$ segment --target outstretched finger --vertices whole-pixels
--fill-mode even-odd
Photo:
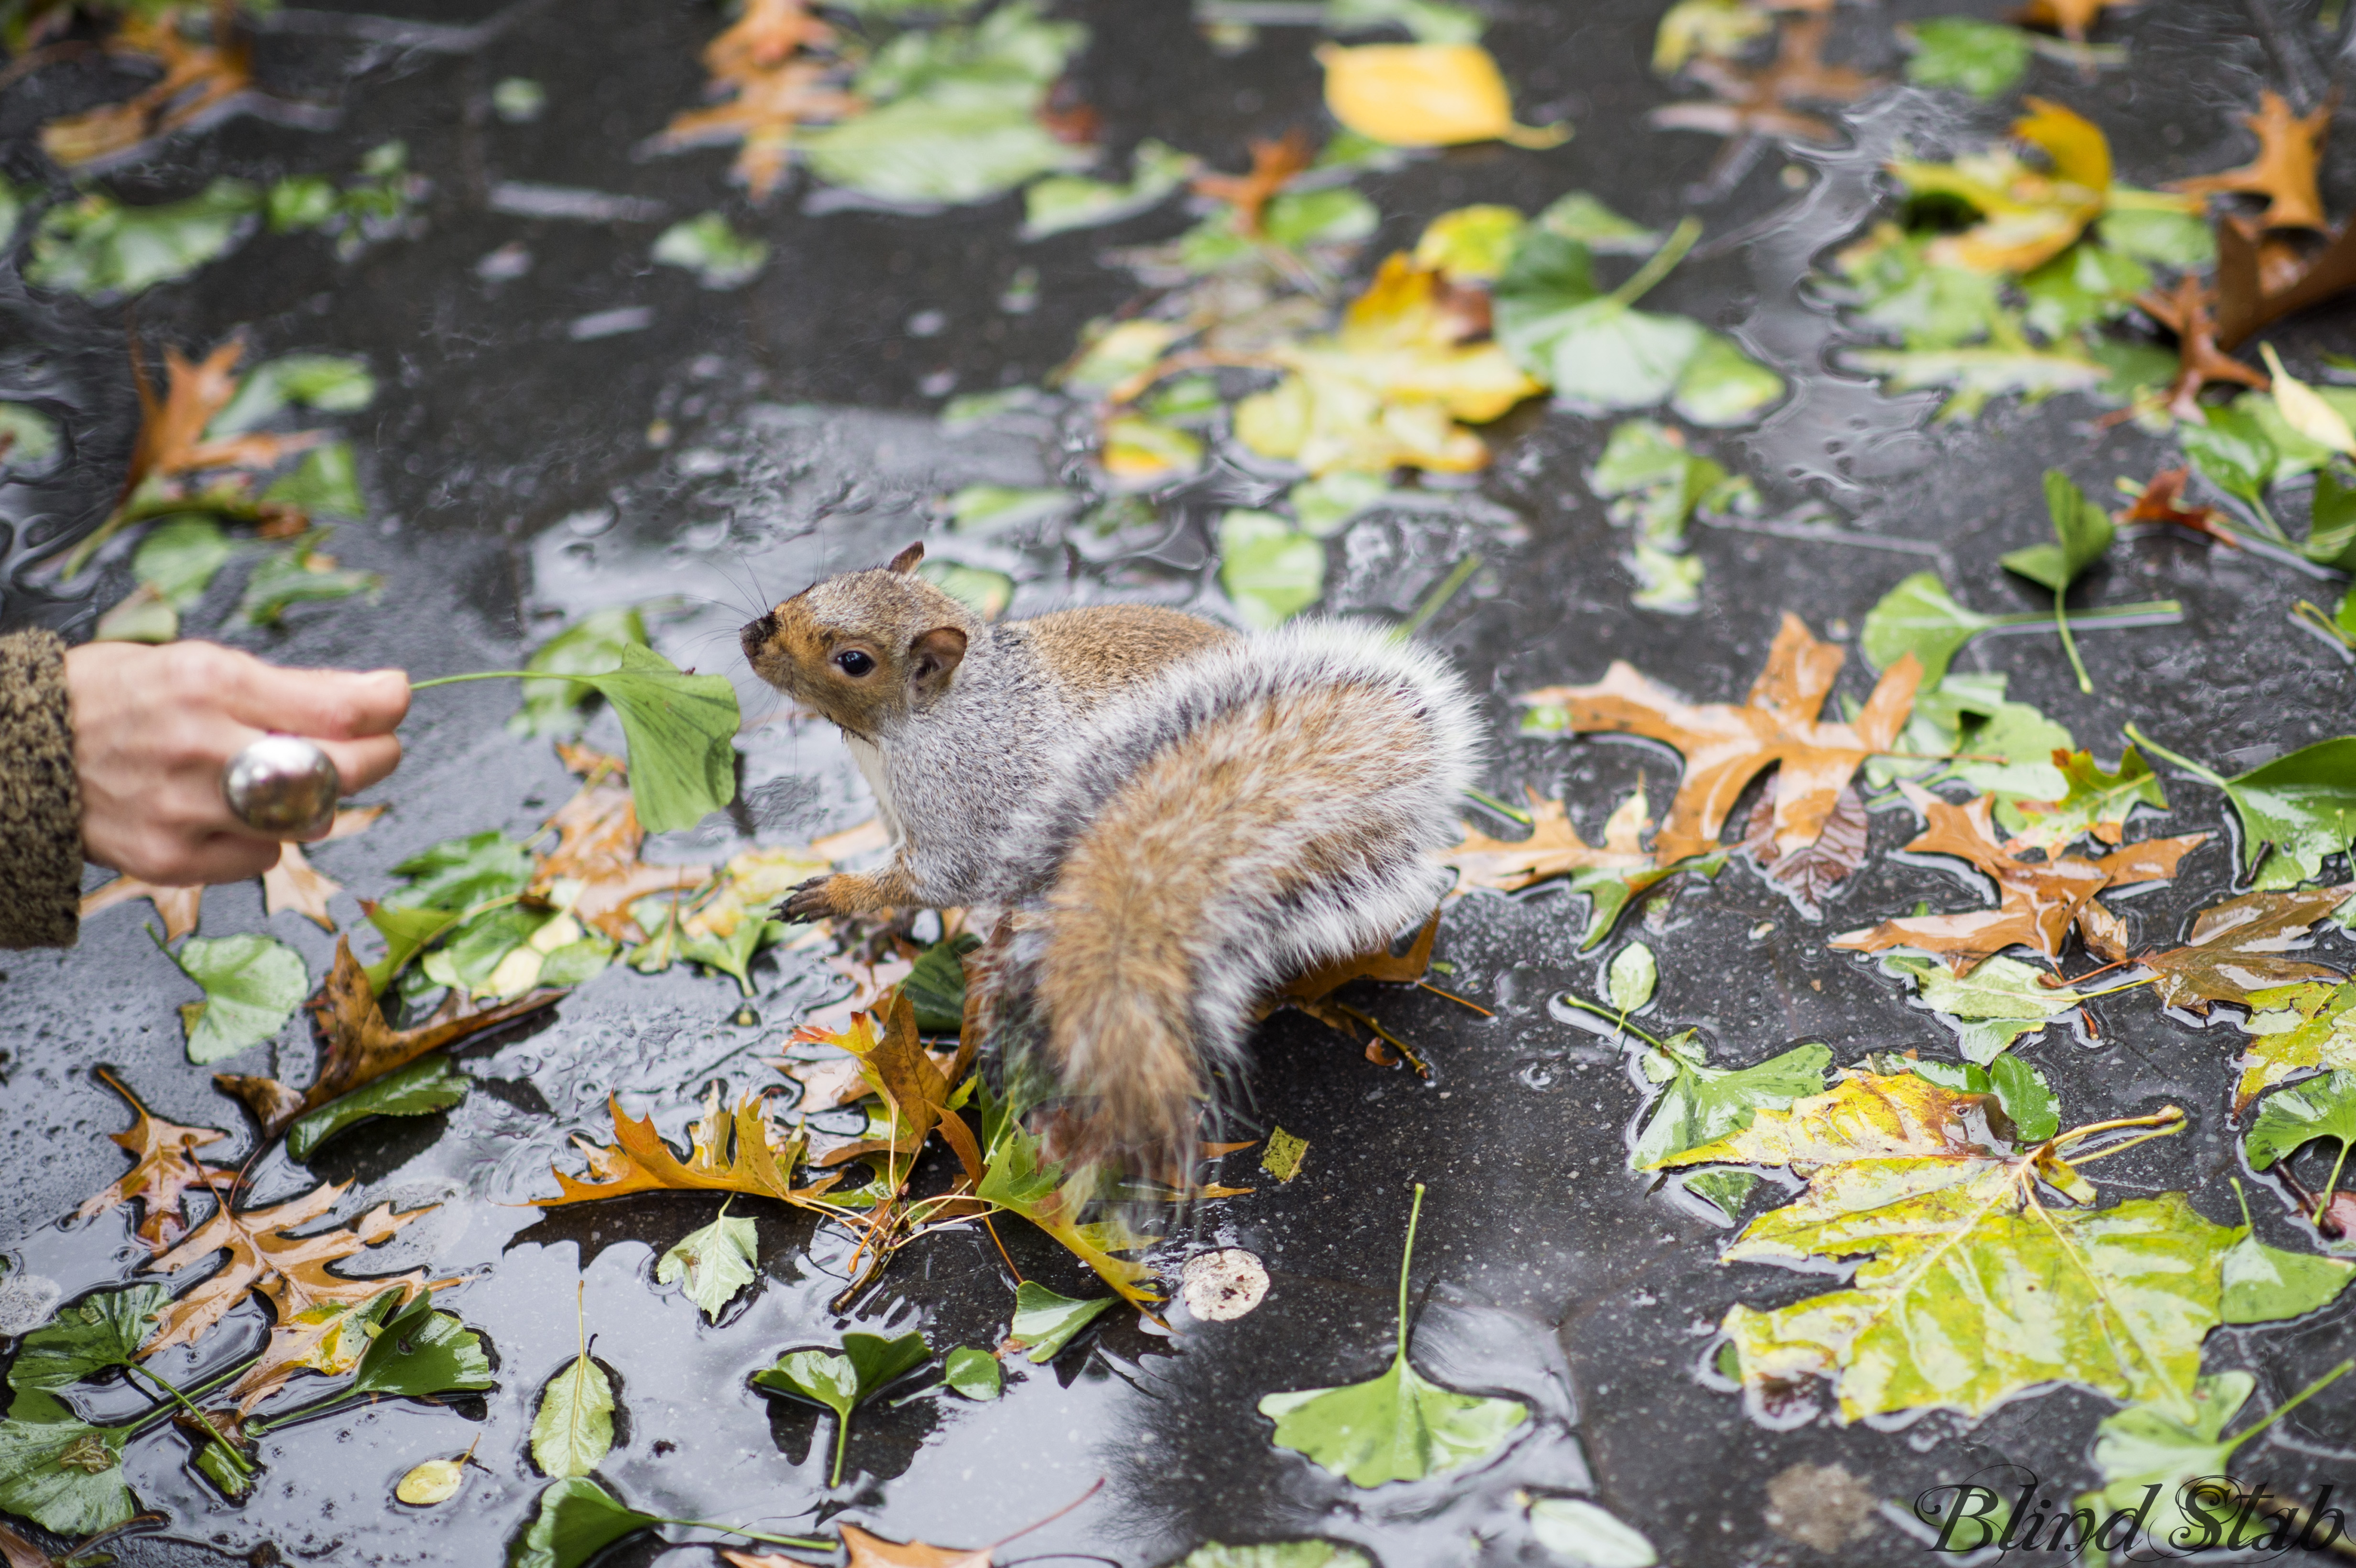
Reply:
[[[394,669],[363,673],[278,667],[243,657],[220,668],[227,677],[220,690],[229,712],[239,720],[260,729],[296,733],[322,740],[348,740],[387,735],[406,717],[410,693],[405,675]]]

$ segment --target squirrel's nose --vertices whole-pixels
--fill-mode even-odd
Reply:
[[[744,624],[740,633],[740,643],[748,659],[756,655],[762,645],[774,636],[777,629],[776,616],[774,611]]]

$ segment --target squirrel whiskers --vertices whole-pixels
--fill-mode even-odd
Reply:
[[[1036,1065],[1066,1098],[1072,1154],[1165,1168],[1189,1156],[1214,1070],[1238,1062],[1259,1001],[1301,970],[1373,950],[1428,915],[1448,886],[1430,853],[1452,841],[1456,805],[1483,751],[1469,697],[1446,662],[1379,629],[1314,621],[1246,638],[1167,609],[1105,605],[992,626],[914,575],[917,546],[885,569],[827,580],[744,630],[756,671],[845,730],[897,843],[892,866],[878,873],[820,878],[795,891],[786,913],[802,920],[899,904],[995,906],[1008,913],[980,984],[993,1042],[1017,1068]]]

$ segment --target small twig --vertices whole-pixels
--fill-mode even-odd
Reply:
[[[1494,1018],[1494,1013],[1466,999],[1430,985],[1427,982],[1418,981],[1418,985],[1422,988],[1457,1003],[1486,1018]]]

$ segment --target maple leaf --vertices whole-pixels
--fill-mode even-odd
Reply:
[[[1191,183],[1196,193],[1229,203],[1235,210],[1235,220],[1239,231],[1256,239],[1263,236],[1264,206],[1293,178],[1310,166],[1314,154],[1305,132],[1296,125],[1280,140],[1254,139],[1249,144],[1252,165],[1248,175],[1232,176],[1211,172],[1197,175]]]
[[[129,1129],[108,1136],[134,1158],[134,1167],[81,1204],[76,1217],[85,1221],[137,1199],[145,1207],[135,1232],[155,1252],[166,1251],[188,1230],[183,1198],[190,1189],[209,1189],[213,1181],[232,1184],[236,1172],[226,1168],[209,1167],[194,1157],[194,1151],[225,1140],[228,1135],[214,1129],[177,1125],[155,1116],[123,1083],[103,1067],[96,1069],[98,1076],[129,1104],[134,1118]]]
[[[1615,660],[1594,686],[1547,688],[1522,694],[1515,701],[1549,709],[1548,721],[1569,731],[1630,732],[1665,742],[1684,755],[1687,769],[1655,841],[1655,859],[1665,863],[1705,854],[1713,848],[1736,800],[1751,779],[1771,764],[1782,767],[1773,813],[1773,843],[1782,856],[1815,844],[1857,767],[1869,755],[1890,750],[1912,709],[1922,666],[1911,651],[1885,670],[1853,723],[1826,723],[1816,718],[1845,659],[1843,649],[1815,641],[1797,616],[1785,613],[1763,668],[1742,706],[1687,703],[1622,662]]]
[[[703,55],[712,96],[726,95],[727,101],[710,109],[680,112],[654,142],[662,150],[733,142],[741,144],[732,174],[759,203],[774,192],[788,166],[795,130],[805,123],[830,122],[859,110],[862,101],[828,80],[841,68],[839,59],[805,51],[826,48],[833,40],[833,28],[810,14],[805,0],[749,0],[739,18],[708,45]]]
[[[647,938],[627,912],[637,899],[665,892],[686,893],[712,880],[709,865],[651,866],[637,859],[645,837],[620,760],[577,746],[559,747],[567,767],[584,776],[583,784],[547,824],[559,834],[558,845],[537,864],[529,892],[565,908],[575,919],[620,942],[637,942]]]
[[[2106,887],[2171,879],[2182,856],[2207,840],[2207,834],[2140,841],[2094,860],[2063,855],[2039,861],[2023,861],[2008,853],[1990,819],[1995,796],[1984,794],[1960,807],[1905,780],[1899,786],[1926,819],[1925,831],[1905,847],[1911,852],[1951,855],[1965,860],[1997,884],[1997,909],[1890,920],[1874,928],[1844,933],[1827,944],[1834,948],[1874,952],[1902,945],[1945,955],[1958,974],[2011,945],[2027,945],[2048,958],[2059,957],[2062,943],[2092,897]]]
[[[980,1151],[969,1128],[947,1105],[951,1085],[936,1059],[923,1049],[916,1029],[913,1003],[903,987],[894,991],[884,1011],[884,1029],[877,1033],[874,1014],[861,1015],[850,1029],[830,1037],[858,1061],[864,1083],[884,1099],[889,1111],[888,1136],[862,1139],[830,1148],[811,1160],[814,1165],[834,1166],[862,1156],[889,1155],[882,1179],[891,1189],[904,1187],[925,1139],[937,1126],[959,1158],[970,1181],[980,1182],[984,1169]]]
[[[616,1143],[601,1147],[577,1136],[574,1141],[587,1157],[589,1180],[554,1170],[561,1194],[530,1200],[542,1209],[637,1192],[657,1190],[723,1190],[769,1198],[830,1215],[836,1211],[819,1198],[840,1179],[831,1176],[804,1189],[792,1186],[792,1172],[803,1157],[806,1142],[798,1136],[781,1137],[760,1093],[745,1093],[733,1112],[723,1109],[716,1083],[707,1095],[702,1114],[690,1128],[691,1154],[682,1162],[648,1119],[632,1119],[622,1110],[618,1094],[608,1099]]]
[[[319,1070],[309,1088],[298,1092],[277,1079],[218,1073],[214,1082],[225,1092],[245,1102],[267,1137],[274,1137],[304,1115],[429,1052],[543,1008],[565,993],[559,989],[539,989],[505,1002],[465,1011],[455,990],[433,1018],[414,1029],[394,1030],[385,1021],[365,969],[351,955],[348,938],[340,936],[330,974],[307,1003],[320,1042]]]
[[[2091,927],[2085,931],[2090,950],[2112,965],[2130,964],[2155,976],[2155,991],[2164,1004],[2205,1015],[2211,1003],[2250,1004],[2254,991],[2309,980],[2339,981],[2341,974],[2327,966],[2286,955],[2356,891],[2356,884],[2302,891],[2254,892],[2201,910],[2183,945],[2129,956],[2118,934]]]
[[[2083,44],[2103,10],[2136,4],[2138,0],[2029,0],[2018,15],[2018,20],[2026,26],[2054,28],[2073,43]]]
[[[2220,345],[2239,341],[2240,336],[2224,335],[2211,311],[2222,296],[2192,273],[2187,273],[2166,293],[2149,290],[2136,297],[2136,304],[2177,336],[2179,368],[2167,392],[2166,406],[2176,419],[2204,422],[2198,399],[2201,391],[2210,382],[2230,382],[2265,391],[2271,382],[2265,373],[2232,357]],[[2224,234],[2237,231],[2230,221],[2220,225],[2221,261],[2219,279],[2222,283],[2227,276],[2222,262]]]
[[[198,929],[204,888],[157,886],[126,875],[117,877],[82,898],[78,917],[85,920],[102,910],[140,898],[149,900],[165,923],[165,942],[172,943]]]
[[[2122,840],[2126,819],[2138,803],[2164,810],[2168,803],[2158,780],[2132,744],[2127,745],[2116,772],[2104,772],[2087,751],[2053,750],[2051,762],[2068,783],[2066,794],[2051,801],[2015,801],[2013,808],[2028,823],[2024,829],[2005,843],[2008,855],[2033,847],[2053,855],[2080,837],[2090,834],[2104,843],[2116,845]]]
[[[299,845],[290,842],[283,847],[280,859],[262,877],[266,914],[292,910],[330,932],[337,928],[328,910],[328,902],[342,886],[310,866]],[[337,811],[324,841],[333,841],[367,829],[386,808],[379,806]]]
[[[2259,111],[2243,121],[2259,138],[2260,151],[2255,159],[2240,168],[2171,182],[2169,188],[2194,195],[2235,192],[2254,193],[2269,198],[2258,222],[2265,229],[2296,228],[2321,230],[2328,228],[2316,180],[2321,143],[2328,131],[2332,112],[2329,103],[2304,116],[2294,115],[2286,99],[2270,90],[2262,90]]]
[[[2252,992],[2246,999],[2252,1010],[2243,1028],[2251,1038],[2238,1063],[2243,1073],[2236,1086],[2233,1110],[2237,1117],[2265,1088],[2317,1072],[2356,1069],[2356,982],[2311,981]]]
[[[2179,526],[2239,549],[2242,541],[2220,523],[2221,513],[2214,507],[2198,505],[2186,507],[2181,497],[2190,475],[2189,466],[2182,464],[2156,473],[2129,508],[2115,516],[2121,526],[2149,523]]]
[[[163,77],[128,101],[48,121],[39,129],[43,152],[68,170],[133,150],[142,143],[186,127],[252,88],[249,49],[241,38],[209,43],[193,42],[181,32],[179,7],[166,7],[154,15],[126,15],[103,44],[108,56],[155,61],[163,67]],[[219,6],[211,13],[217,37],[228,31],[232,10]]]
[[[1831,18],[1818,13],[1783,21],[1775,59],[1764,68],[1746,69],[1704,54],[1687,63],[1687,72],[1718,94],[1718,100],[1671,104],[1654,110],[1648,118],[1658,126],[1697,130],[1729,137],[1761,135],[1827,144],[1839,139],[1830,123],[1796,108],[1801,103],[1844,104],[1858,101],[1881,85],[1881,80],[1846,66],[1828,65],[1821,59]]]
[[[1464,821],[1462,841],[1434,858],[1460,872],[1455,894],[1477,887],[1512,892],[1551,878],[1590,869],[1633,871],[1653,869],[1653,856],[1641,846],[1642,834],[1652,826],[1641,786],[1607,818],[1601,847],[1589,847],[1570,824],[1564,801],[1544,799],[1534,786],[1526,786],[1532,815],[1532,833],[1526,838],[1515,840],[1493,838]]]
[[[1748,1388],[1761,1394],[1818,1375],[1835,1382],[1843,1421],[1904,1409],[1943,1406],[1976,1415],[2015,1395],[2061,1379],[2179,1413],[2190,1410],[2205,1334],[2226,1318],[2225,1275],[2252,1242],[2246,1231],[2211,1224],[2176,1191],[2094,1211],[2095,1189],[2065,1157],[2072,1146],[2109,1131],[2152,1129],[2074,1157],[2079,1163],[2183,1125],[2180,1110],[2090,1125],[2020,1148],[1989,1118],[1994,1096],[1948,1090],[1914,1075],[1851,1073],[1826,1093],[1757,1113],[1750,1127],[1665,1162],[1785,1165],[1807,1181],[1798,1200],[1754,1219],[1722,1255],[1727,1262],[1762,1259],[1797,1264],[1864,1257],[1848,1287],[1767,1311],[1738,1305],[1725,1320]],[[2327,1300],[2346,1285],[2341,1276],[2322,1287]]]
[[[390,1203],[380,1204],[347,1226],[299,1237],[287,1233],[328,1213],[350,1184],[326,1184],[294,1199],[262,1209],[235,1210],[223,1193],[211,1217],[148,1266],[155,1271],[173,1274],[227,1252],[223,1266],[173,1300],[158,1317],[156,1335],[142,1349],[144,1357],[200,1338],[252,1291],[273,1307],[276,1325],[300,1334],[305,1315],[318,1309],[359,1305],[398,1287],[405,1299],[425,1282],[423,1271],[363,1280],[330,1273],[327,1266],[390,1238],[403,1226],[431,1211],[430,1206],[396,1214]]]
[[[1853,782],[1843,786],[1815,841],[1788,856],[1779,853],[1773,835],[1773,809],[1778,780],[1771,776],[1751,816],[1742,847],[1769,883],[1784,892],[1805,920],[1820,920],[1823,904],[1861,865],[1869,845],[1869,825],[1865,806]]]

